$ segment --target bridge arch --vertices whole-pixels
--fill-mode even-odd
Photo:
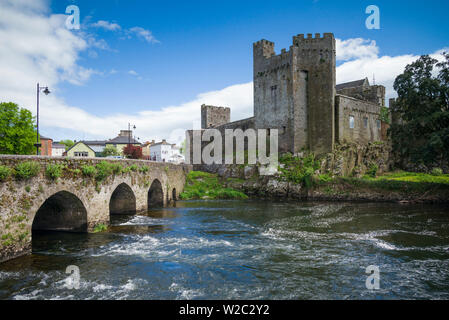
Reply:
[[[152,183],[148,192],[148,208],[158,207],[162,207],[164,204],[164,199],[163,190],[161,182],[157,179],[154,179]]]
[[[121,183],[116,187],[111,196],[109,203],[109,211],[111,215],[120,214],[124,215],[127,214],[136,214],[136,198],[134,193],[130,186],[126,183]]]
[[[87,232],[88,226],[88,222],[87,211],[82,201],[77,196],[70,192],[66,191],[60,191],[47,198],[37,211],[34,217],[32,225],[32,231],[42,230],[51,231],[82,232]]]

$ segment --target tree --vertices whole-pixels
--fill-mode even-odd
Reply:
[[[392,107],[391,111],[402,120],[392,124],[390,132],[395,152],[403,159],[409,159],[414,163],[420,163],[429,166],[449,160],[449,53],[444,53],[444,61],[440,62],[426,55],[421,57],[416,61],[406,66],[404,73],[398,76],[394,83],[394,88],[398,94],[398,98]]]
[[[123,153],[127,158],[134,159],[142,159],[142,147],[129,144],[125,147],[123,149]]]
[[[74,141],[67,139],[65,140],[61,140],[60,143],[65,145],[66,146],[65,149],[66,151],[71,148],[74,144]]]
[[[4,103],[0,103],[0,154],[15,154],[26,155],[35,153],[36,134],[34,118],[29,110],[23,108],[19,108],[17,104],[10,102]]]
[[[111,156],[120,156],[120,152],[116,149],[117,148],[111,145],[109,145],[105,147],[102,153],[103,158],[104,157]]]

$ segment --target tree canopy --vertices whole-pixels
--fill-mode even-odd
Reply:
[[[36,135],[35,120],[30,111],[26,109],[17,107],[19,106],[12,102],[4,102],[0,104],[0,154],[15,154],[24,155],[33,154],[35,151]]]
[[[399,95],[396,101],[390,108],[394,116],[401,120],[392,124],[390,132],[395,152],[403,159],[409,159],[413,162],[430,166],[449,159],[449,53],[443,53],[445,59],[441,62],[427,55],[422,56],[416,61],[406,66],[404,73],[398,76],[394,83],[394,88]]]
[[[121,154],[117,149],[117,148],[111,145],[107,145],[104,149],[102,153],[103,158],[104,157],[111,156],[120,156]]]
[[[60,143],[65,145],[66,146],[65,149],[67,151],[69,149],[74,145],[74,141],[73,141],[69,139],[65,139],[67,140],[61,140]]]

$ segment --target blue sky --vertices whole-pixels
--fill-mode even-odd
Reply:
[[[376,78],[390,86],[395,74],[384,75],[382,57],[392,57],[399,69],[414,56],[434,53],[449,46],[448,1],[333,1],[329,0],[287,1],[181,1],[89,0],[71,1],[19,0],[13,9],[10,0],[0,0],[0,10],[7,7],[20,13],[19,6],[28,7],[30,16],[50,19],[53,15],[63,21],[66,7],[73,4],[79,7],[81,15],[81,29],[69,31],[73,34],[61,36],[54,31],[59,42],[68,41],[62,50],[70,46],[71,60],[51,72],[47,79],[45,70],[37,72],[43,76],[31,76],[25,81],[30,88],[37,81],[51,83],[53,95],[47,102],[65,123],[60,123],[44,111],[42,132],[55,138],[111,138],[130,121],[139,122],[137,133],[143,140],[160,139],[172,134],[154,123],[155,119],[143,123],[141,113],[157,112],[151,115],[158,116],[166,107],[181,108],[187,104],[201,102],[208,97],[214,100],[213,93],[231,87],[226,98],[216,100],[235,104],[234,117],[250,115],[252,110],[245,96],[241,103],[235,95],[247,93],[252,79],[252,43],[263,38],[276,42],[276,52],[291,45],[292,36],[299,33],[333,32],[338,40],[362,39],[359,52],[369,51],[368,56],[353,55],[338,62],[342,80],[355,80],[362,76],[357,73],[349,73],[356,61],[363,61],[369,79],[376,72]],[[381,30],[368,30],[365,26],[365,8],[372,3],[380,8]],[[174,125],[165,124],[171,130],[188,128],[199,116],[199,104],[196,116],[183,124],[180,119]],[[70,123],[62,116],[69,113],[57,109],[59,105],[69,108],[79,126]],[[3,95],[0,82],[0,98],[16,98],[8,88]],[[33,110],[32,96],[18,100]],[[105,125],[97,118],[111,117],[112,126]],[[43,52],[46,62],[52,63],[52,53]],[[67,74],[77,73],[77,80],[71,81]],[[78,47],[77,39],[85,40],[85,46]],[[144,30],[149,38],[138,34],[137,30]],[[171,117],[161,117],[160,121],[165,122]],[[10,25],[18,30],[23,26]],[[231,86],[246,85],[237,89]],[[41,33],[35,37],[47,37]],[[37,2],[39,7],[30,4]]]

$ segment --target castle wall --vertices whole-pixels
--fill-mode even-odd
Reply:
[[[295,82],[293,85],[294,90],[302,90],[298,82],[304,75],[303,71],[307,71],[307,144],[309,149],[317,154],[327,153],[333,151],[335,131],[335,117],[334,113],[335,101],[336,71],[336,53],[335,40],[333,34],[329,33],[324,33],[323,38],[318,32],[313,38],[311,33],[305,38],[303,34],[293,37],[293,45],[290,50],[293,51],[293,71]],[[296,125],[295,132],[299,129],[299,131],[304,130],[301,126],[301,119],[304,115],[304,111],[296,106],[294,110],[293,118]],[[297,152],[305,143],[295,136],[294,152]]]
[[[202,104],[201,109],[201,129],[205,129],[222,125],[230,122],[230,108],[226,107],[219,107],[207,105]]]
[[[339,94],[352,97],[357,99],[369,101],[376,104],[383,106],[385,105],[385,87],[378,85],[374,85],[372,86],[362,86],[350,88],[346,88],[338,90],[337,94]]]
[[[369,142],[382,140],[382,125],[379,119],[380,113],[380,106],[371,102],[360,100],[351,97],[340,95],[336,95],[336,102],[335,110],[336,118],[336,138],[339,143],[354,142],[363,144]],[[350,128],[350,117],[353,117],[354,121],[354,128]]]

